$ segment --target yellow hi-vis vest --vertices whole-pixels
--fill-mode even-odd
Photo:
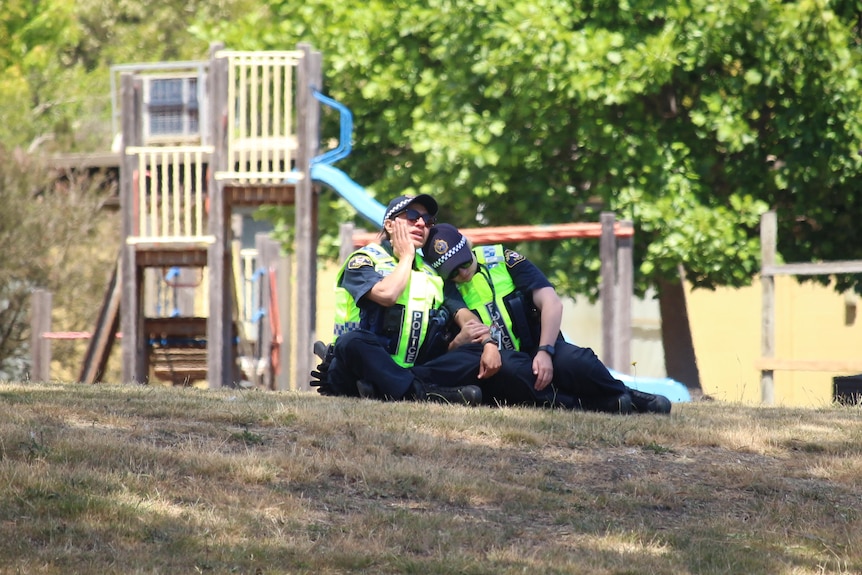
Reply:
[[[402,318],[396,351],[391,356],[396,363],[404,367],[409,367],[414,364],[427,333],[430,310],[440,307],[443,300],[443,279],[416,254],[415,258],[418,265],[413,267],[407,286],[396,301],[396,305],[403,306],[404,312]],[[337,275],[335,293],[335,317],[334,342],[340,335],[360,328],[360,309],[349,292],[340,285],[347,263],[357,254],[362,254],[370,258],[376,271],[385,277],[392,272],[397,264],[396,259],[378,244],[370,244],[353,253],[345,262]]]
[[[512,319],[503,299],[515,292],[516,288],[506,265],[504,251],[502,245],[480,246],[472,249],[480,265],[470,282],[456,284],[468,308],[478,313],[483,323],[489,326],[496,326],[500,343],[503,349],[520,350],[520,340],[516,337]],[[490,276],[490,281],[485,272]]]

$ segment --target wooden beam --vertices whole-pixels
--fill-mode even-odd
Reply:
[[[862,260],[851,260],[847,261],[840,261],[800,263],[793,263],[777,265],[773,264],[768,265],[764,262],[761,272],[762,276],[791,275],[825,275],[862,273]]]
[[[769,357],[763,357],[755,360],[755,368],[762,371],[798,371],[821,372],[850,373],[862,373],[862,359],[836,360],[806,360],[784,359]]]
[[[293,371],[293,380],[298,390],[306,390],[312,365],[316,318],[316,263],[317,240],[316,233],[317,197],[310,177],[303,177],[297,182],[295,205],[295,246],[296,294],[297,312],[294,318],[295,349]],[[298,66],[298,74],[296,86],[297,135],[298,148],[296,155],[296,169],[306,175],[310,173],[312,159],[316,156],[319,150],[320,107],[313,95],[313,90],[322,88],[322,58],[320,53],[312,50],[309,44],[300,43],[297,47],[304,54]]]
[[[142,327],[141,322],[143,315],[140,283],[142,279],[138,266],[135,247],[128,244],[128,239],[135,236],[135,221],[134,216],[136,207],[135,196],[137,165],[137,157],[126,153],[126,149],[140,144],[141,125],[142,81],[126,71],[121,78],[122,104],[122,134],[120,180],[121,246],[119,279],[121,290],[120,315],[120,330],[123,334],[121,345],[122,383],[144,383],[147,377],[146,364],[142,356],[145,345],[142,336]]]
[[[38,289],[31,294],[31,334],[30,338],[31,358],[31,364],[30,380],[40,382],[48,381],[50,374],[51,350],[51,341],[42,335],[51,331],[52,301],[52,293],[46,290]]]
[[[97,383],[104,374],[111,349],[116,338],[116,332],[120,325],[120,301],[122,297],[121,280],[120,276],[122,252],[117,257],[117,263],[104,296],[103,302],[94,332],[89,342],[78,381],[90,384]]]
[[[576,223],[543,225],[527,225],[460,229],[459,231],[475,245],[485,245],[526,241],[540,241],[573,238],[600,238],[602,234],[602,224],[593,222],[580,222]],[[380,235],[376,232],[357,232],[353,234],[353,249],[378,241]],[[613,225],[614,235],[619,238],[634,237],[634,228],[618,222]]]
[[[632,307],[634,278],[633,261],[633,221],[622,221],[621,226],[631,228],[632,236],[617,236],[616,262],[617,268],[617,283],[615,294],[616,307],[614,336],[613,338],[615,350],[614,354],[617,364],[617,371],[626,374],[631,374]]]
[[[604,364],[613,369],[619,370],[614,341],[614,332],[616,325],[616,306],[615,297],[617,280],[616,267],[616,257],[617,245],[615,233],[615,214],[611,212],[603,212],[600,217],[601,223],[600,246],[601,271],[599,288],[601,305],[602,343],[601,359]]]
[[[230,207],[224,200],[225,182],[216,178],[216,174],[227,169],[228,113],[228,59],[217,54],[224,46],[218,42],[210,45],[210,74],[207,86],[210,105],[210,116],[213,151],[207,181],[207,188],[209,200],[209,233],[216,239],[208,248],[209,310],[207,326],[207,380],[209,388],[215,389],[239,383],[234,381],[233,346],[232,336],[233,330],[232,319],[233,303],[230,296],[230,267],[228,243],[230,239]]]

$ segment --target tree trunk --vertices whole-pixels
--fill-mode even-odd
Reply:
[[[662,340],[664,350],[666,371],[668,376],[684,384],[689,390],[693,398],[699,398],[703,396],[687,308],[684,283],[682,273],[677,281],[661,280],[658,285]]]

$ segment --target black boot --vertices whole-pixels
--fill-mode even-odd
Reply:
[[[378,395],[375,387],[371,384],[366,383],[364,380],[360,379],[356,383],[358,391],[360,397],[368,399],[377,399]]]
[[[472,406],[480,405],[482,401],[482,394],[481,390],[478,386],[472,385],[453,387],[446,387],[423,383],[420,379],[414,379],[413,383],[405,398],[421,401],[462,404]]]
[[[632,398],[633,410],[639,413],[650,413],[669,414],[671,410],[671,403],[667,397],[660,395],[651,394],[633,389],[628,389]]]
[[[581,399],[581,405],[585,411],[590,411],[604,412],[625,415],[629,414],[633,411],[632,396],[628,393],[624,393],[617,396],[611,396],[602,398],[588,399]]]

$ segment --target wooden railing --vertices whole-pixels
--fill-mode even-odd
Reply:
[[[216,174],[216,179],[230,179],[242,183],[279,183],[292,176],[293,153],[297,147],[295,131],[296,120],[293,106],[295,69],[303,54],[298,51],[268,52],[242,52],[222,50],[216,56],[228,58],[228,103],[227,146],[228,170]]]
[[[212,146],[151,146],[147,147],[128,147],[125,152],[129,155],[137,155],[137,168],[134,176],[132,205],[135,211],[133,222],[133,233],[128,239],[129,243],[162,242],[212,241],[207,232],[204,215],[206,210],[204,195],[205,183],[205,158],[212,153]]]

